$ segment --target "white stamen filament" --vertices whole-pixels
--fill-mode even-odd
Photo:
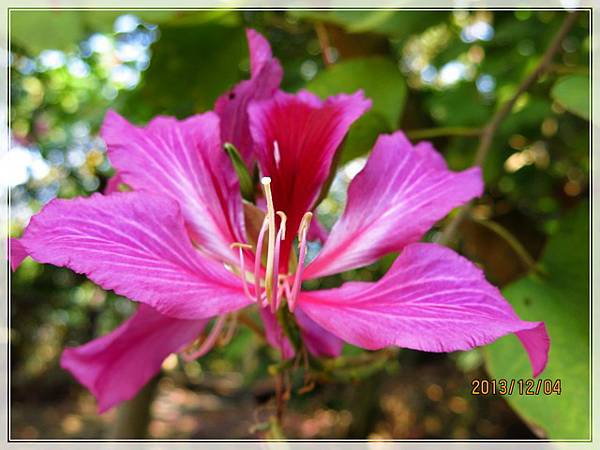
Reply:
[[[268,227],[268,221],[266,217],[265,217],[258,236],[257,241],[257,246],[255,252],[255,260],[254,271],[255,287],[256,303],[260,304],[261,297],[260,284],[260,271],[262,263],[262,251],[265,233]]]
[[[230,248],[239,248],[240,271],[244,292],[247,297],[252,298],[249,289],[247,281],[247,276],[245,268],[245,260],[243,250],[246,249],[252,250],[252,246],[248,244],[240,243],[231,243]]]
[[[228,325],[228,329],[224,334],[219,341],[219,345],[222,346],[227,345],[232,340],[235,333],[237,329],[238,316],[238,312],[234,312],[236,313],[231,314],[231,319]]]
[[[202,343],[199,348],[195,352],[191,353],[185,351],[181,354],[184,360],[188,362],[196,359],[204,355],[209,351],[210,351],[215,344],[223,328],[226,319],[226,315],[222,315],[217,318],[208,336]]]
[[[273,261],[273,276],[272,280],[274,288],[273,291],[273,297],[270,302],[271,306],[271,311],[274,312],[278,308],[279,300],[279,285],[278,281],[279,275],[279,265],[280,247],[281,241],[285,239],[287,216],[282,212],[277,210],[277,216],[278,214],[281,220],[279,230],[277,234],[274,254]]]
[[[307,234],[313,214],[310,212],[306,212],[303,217],[298,230],[299,251],[298,262],[291,293],[288,298],[288,303],[290,311],[294,311],[296,302],[300,289],[302,281],[301,277],[304,269],[304,262],[306,254],[307,240]]]

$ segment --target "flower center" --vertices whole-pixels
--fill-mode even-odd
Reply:
[[[239,252],[239,267],[234,268],[241,278],[245,295],[262,308],[269,307],[273,314],[281,305],[283,296],[287,299],[288,308],[293,313],[300,290],[302,281],[302,275],[307,248],[307,236],[312,216],[312,212],[305,212],[298,229],[298,260],[295,274],[279,274],[279,262],[281,243],[285,239],[287,216],[281,211],[275,211],[270,185],[271,179],[264,176],[261,180],[267,204],[267,211],[257,238],[253,273],[249,273],[246,269],[246,256],[243,251],[252,250],[252,245],[238,242],[232,243],[231,248],[237,248]],[[187,348],[181,352],[182,357],[187,361],[195,360],[208,352],[219,340],[224,335],[223,340],[229,341],[235,332],[237,321],[237,312],[230,315],[231,325],[225,330],[228,315],[223,315],[216,318],[212,327],[204,339],[199,338]],[[261,275],[263,246],[266,232],[268,231],[267,254],[264,279]],[[250,293],[249,280],[254,282],[255,294]],[[280,217],[279,227],[276,231],[276,214]]]
[[[288,274],[280,275],[279,271],[280,263],[281,243],[286,237],[286,230],[287,216],[281,211],[275,211],[271,189],[271,178],[263,177],[261,181],[267,205],[267,211],[258,236],[256,245],[253,277],[255,292],[255,296],[251,295],[247,280],[248,274],[245,267],[244,249],[253,249],[249,244],[236,243],[232,244],[232,248],[239,248],[240,274],[246,295],[262,307],[269,306],[273,313],[281,306],[283,296],[285,295],[290,311],[294,310],[296,301],[300,290],[302,279],[301,279],[307,247],[307,235],[312,216],[311,212],[305,213],[298,228],[298,262],[296,271],[294,275]],[[265,235],[267,231],[267,254],[265,267],[264,280],[261,276],[262,257]],[[276,216],[280,217],[279,229],[276,224]]]

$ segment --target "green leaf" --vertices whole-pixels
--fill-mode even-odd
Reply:
[[[352,93],[362,88],[367,96],[373,100],[373,106],[371,110],[383,116],[387,122],[388,126],[392,128],[396,127],[403,109],[406,93],[406,84],[397,66],[392,61],[378,57],[347,60],[333,65],[321,72],[307,84],[307,88],[318,95],[324,97],[340,93]]]
[[[392,61],[378,57],[370,58],[359,58],[341,62],[331,66],[321,72],[306,85],[307,89],[324,98],[325,97],[341,93],[352,93],[360,89],[364,90],[366,96],[372,100],[373,104],[371,110],[358,120],[352,127],[344,145],[341,164],[370,150],[377,136],[381,133],[396,129],[400,120],[406,97],[407,88],[403,77],[398,68]]]
[[[523,320],[544,321],[551,339],[551,345],[548,365],[539,378],[561,381],[562,394],[532,396],[520,395],[516,392],[506,397],[510,405],[531,425],[542,428],[550,439],[589,439],[590,400],[589,381],[589,318],[588,222],[589,218],[588,206],[585,202],[563,220],[559,232],[550,239],[540,263],[547,274],[543,278],[532,274],[508,286],[502,292]],[[515,335],[510,335],[485,348],[485,356],[491,378],[526,379],[531,378],[531,369],[526,355]]]
[[[405,38],[410,35],[419,33],[434,25],[443,22],[449,14],[443,11],[435,12],[382,10],[368,11],[305,11],[288,11],[289,15],[306,20],[321,21],[337,25],[352,33],[362,33],[369,32],[381,34],[396,38]]]
[[[81,20],[81,13],[77,11],[62,11],[58,10],[48,11],[29,11],[18,10],[10,12],[10,26],[11,38],[14,43],[22,47],[32,54],[36,54],[45,49],[66,49],[74,46],[85,37],[83,24]]]
[[[249,202],[254,202],[254,185],[252,181],[252,178],[241,156],[236,148],[233,144],[227,142],[224,144],[224,148],[228,155],[232,163],[238,177],[242,197]]]
[[[583,75],[573,75],[560,78],[554,85],[551,91],[551,96],[568,111],[579,116],[584,119],[589,120],[590,101],[589,96],[589,76]]]
[[[385,120],[381,114],[373,111],[368,111],[353,124],[343,145],[342,152],[340,156],[339,164],[342,165],[369,152],[378,136],[383,133],[389,133],[393,129],[388,127]]]
[[[198,112],[211,109],[218,96],[222,94],[240,80],[248,76],[239,70],[240,61],[248,57],[248,52],[244,29],[240,27],[230,27],[211,22],[194,26],[161,26],[161,39],[152,46],[152,61],[139,88],[128,97],[125,106],[132,110],[122,109],[125,114],[130,113],[146,120],[157,114],[166,114],[185,117]]]
[[[120,16],[130,14],[136,16],[141,20],[153,24],[162,24],[171,20],[179,15],[177,11],[149,10],[150,11],[134,10],[120,10],[116,11],[104,10],[102,11],[79,11],[80,16],[80,20],[86,24],[90,31],[108,33],[112,32],[115,20]]]
[[[80,11],[58,10],[45,11],[29,10],[15,10],[10,13],[11,27],[11,39],[18,45],[34,55],[45,49],[72,50],[81,41],[94,32],[111,33],[116,19],[120,16],[127,14],[133,14],[142,20],[152,24],[186,26],[208,23],[216,23],[224,25],[236,25],[240,22],[238,15],[225,10],[185,12],[179,11],[163,11],[155,10],[143,11],[139,10],[99,11]]]

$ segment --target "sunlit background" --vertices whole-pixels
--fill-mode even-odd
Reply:
[[[316,12],[188,11],[15,11],[11,12],[10,87],[10,150],[0,159],[0,180],[11,192],[10,232],[16,237],[40,207],[55,197],[70,198],[102,190],[113,173],[97,131],[108,107],[141,125],[159,113],[183,117],[210,109],[219,94],[250,74],[244,27],[252,27],[265,34],[285,69],[283,88],[289,91],[305,88],[324,96],[363,88],[374,103],[373,110],[355,124],[345,142],[330,193],[317,209],[321,221],[329,228],[343,209],[348,182],[360,171],[377,134],[404,129],[413,140],[430,139],[455,171],[472,165],[479,131],[537,63],[567,14],[559,11],[478,12],[414,11]],[[543,302],[532,319],[550,321],[551,336],[557,335],[547,376],[572,382],[563,396],[537,401],[470,396],[470,379],[504,375],[500,368],[512,363],[510,349],[521,352],[512,340],[499,343],[497,350],[437,355],[402,350],[380,370],[361,380],[317,386],[312,392],[293,397],[284,420],[284,435],[299,438],[514,438],[587,436],[587,336],[580,333],[587,328],[587,207],[589,164],[588,86],[590,41],[587,14],[582,14],[547,72],[517,103],[498,131],[484,166],[486,191],[461,229],[456,248],[483,266],[489,279],[502,288],[512,283],[509,300],[521,302],[516,284],[532,270],[532,260],[548,268],[532,301]],[[81,344],[112,329],[135,309],[131,302],[102,290],[73,272],[28,261],[12,277],[11,322],[11,433],[14,438],[62,438],[124,436],[115,410],[98,417],[93,398],[57,365],[63,346]],[[241,327],[233,343],[196,362],[184,363],[173,356],[167,359],[148,399],[148,436],[156,438],[225,438],[257,436],[268,413],[275,388],[267,370],[277,356],[247,329]],[[392,260],[391,256],[382,263],[306,285],[310,288],[338,285],[347,279],[378,279]],[[577,278],[564,280],[544,252],[545,245],[568,230],[572,239],[558,250]],[[576,366],[560,358],[570,350],[561,347],[576,331],[581,355]],[[548,425],[574,407],[582,416],[553,427]],[[568,303],[582,306],[564,324],[560,318]],[[438,226],[425,238],[433,240],[439,231]],[[363,353],[348,346],[346,355]],[[311,243],[311,255],[318,251],[318,243]],[[577,395],[567,390],[577,384]]]

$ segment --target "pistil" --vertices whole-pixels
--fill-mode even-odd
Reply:
[[[266,218],[268,225],[268,241],[267,260],[265,282],[265,287],[267,299],[271,299],[273,290],[273,273],[274,267],[275,245],[276,238],[275,213],[270,185],[271,181],[271,177],[263,177],[261,180],[263,187],[267,204],[267,211]]]

